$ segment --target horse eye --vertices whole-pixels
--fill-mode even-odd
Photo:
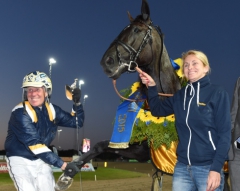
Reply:
[[[138,28],[134,28],[134,32],[137,33],[140,31]]]

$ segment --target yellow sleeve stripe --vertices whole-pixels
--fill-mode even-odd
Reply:
[[[76,115],[76,113],[72,108],[71,115],[74,116]]]
[[[44,144],[36,144],[38,145],[29,146],[29,148],[35,155],[47,152],[51,152],[51,150]]]

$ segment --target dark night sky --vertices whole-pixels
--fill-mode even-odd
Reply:
[[[85,109],[86,117],[84,128],[80,130],[80,140],[84,137],[90,138],[92,143],[111,138],[113,123],[119,99],[113,88],[111,80],[104,74],[100,65],[100,61],[106,49],[123,28],[129,24],[127,14],[128,10],[134,18],[140,13],[141,0],[106,0],[102,1],[96,0],[51,0],[31,1],[9,0],[0,2],[0,62],[1,66],[0,73],[1,88],[0,95],[0,150],[3,149],[3,144],[6,138],[8,121],[13,107],[21,101],[22,93],[21,86],[23,77],[28,73],[35,70],[45,71],[48,75],[49,70],[48,59],[53,56],[57,62],[52,68],[53,95],[51,101],[66,110],[71,111],[72,103],[65,97],[65,84],[72,84],[76,77],[86,83],[82,85],[82,99],[87,93],[88,97],[85,101]],[[180,58],[182,53],[190,49],[196,49],[205,52],[208,57],[212,71],[210,76],[212,83],[222,85],[228,92],[231,100],[235,82],[240,74],[240,52],[240,27],[239,23],[240,13],[240,1],[215,0],[171,0],[167,1],[161,0],[148,0],[152,19],[155,24],[160,26],[165,36],[165,44],[171,59]],[[76,130],[72,129],[63,128],[59,140],[59,145],[64,149],[76,148]],[[129,87],[137,78],[137,74],[123,74],[117,82],[118,90]],[[52,144],[58,145],[57,137]]]

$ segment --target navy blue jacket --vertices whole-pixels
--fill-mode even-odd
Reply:
[[[179,142],[177,150],[177,160],[188,165],[195,165],[199,166],[206,165],[211,165],[211,171],[220,172],[226,159],[230,145],[231,131],[230,108],[229,97],[227,93],[222,87],[211,84],[208,75],[198,81],[191,84],[189,83],[183,88],[174,94],[174,96],[161,101],[158,96],[156,86],[149,87],[148,92],[148,100],[150,109],[153,116],[166,116],[171,114],[175,114],[175,120],[177,131],[179,138]]]
[[[53,153],[48,147],[54,139],[56,135],[58,126],[69,127],[76,128],[76,117],[67,112],[66,112],[56,105],[50,104],[48,108],[44,104],[41,109],[38,107],[25,106],[25,109],[22,103],[19,103],[12,111],[8,126],[8,134],[5,143],[6,156],[9,157],[14,156],[18,156],[26,158],[30,160],[42,159],[45,162],[52,165],[60,168],[63,164],[62,159]],[[73,105],[73,111],[77,111],[78,120],[78,124],[81,128],[83,126],[84,116],[82,105],[78,106]],[[34,121],[33,113],[35,113],[38,121]],[[54,120],[50,121],[50,115],[53,115]],[[32,108],[35,111],[31,111]]]

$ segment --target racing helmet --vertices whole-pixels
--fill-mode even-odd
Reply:
[[[45,87],[47,92],[48,92],[49,99],[52,93],[52,83],[50,78],[43,72],[38,71],[34,71],[26,75],[23,79],[22,88],[25,88],[30,86],[33,87]]]

